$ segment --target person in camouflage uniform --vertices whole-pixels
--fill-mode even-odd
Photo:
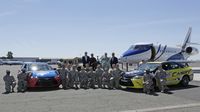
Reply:
[[[14,92],[14,89],[16,85],[16,82],[14,76],[10,75],[10,71],[8,70],[6,70],[6,74],[3,78],[3,79],[5,83],[5,90],[6,90],[5,94],[10,94],[8,93]]]
[[[67,66],[67,70],[66,68],[68,80],[67,87],[69,88],[73,88],[73,77],[71,73],[72,66],[71,63],[68,63]]]
[[[88,74],[84,68],[82,68],[80,72],[80,76],[79,74],[80,78],[80,87],[86,89],[87,89],[88,81]]]
[[[63,89],[67,89],[68,77],[67,78],[68,73],[66,69],[65,70],[65,66],[66,65],[62,64],[62,67],[59,71],[60,76],[61,80],[61,84]]]
[[[149,94],[152,92],[154,92],[153,79],[153,75],[151,74],[149,69],[145,70],[145,72],[143,82],[144,87],[143,88],[143,92]]]
[[[102,88],[102,75],[104,72],[104,70],[100,67],[102,66],[98,65],[96,70],[95,73],[96,73],[95,77],[96,83],[97,81],[98,88]]]
[[[102,75],[102,82],[103,88],[106,88],[107,85],[108,89],[112,89],[113,87],[113,76],[112,78],[113,73],[111,69],[110,72],[108,68],[106,69],[105,69],[104,73]]]
[[[79,89],[80,78],[79,73],[80,75],[80,71],[77,69],[79,69],[76,64],[75,68],[72,68],[76,70],[74,70],[74,76],[73,74],[74,78],[74,83],[75,89]],[[78,68],[76,68],[76,67],[77,67]]]
[[[27,88],[27,74],[25,70],[26,69],[22,69],[22,71],[17,75],[18,81],[18,86],[17,91],[20,92],[25,92]]]
[[[105,55],[101,57],[100,61],[101,63],[101,65],[104,70],[108,68],[109,70],[110,66],[110,59],[107,55],[107,53],[105,53]]]
[[[120,89],[119,81],[122,73],[123,71],[119,69],[119,65],[118,64],[114,66],[113,64],[114,67],[113,70],[114,83],[114,87],[117,89]]]
[[[75,77],[77,73],[76,67],[77,66],[73,65],[71,70],[70,71],[71,79],[70,83],[70,87],[74,88],[75,81]]]
[[[89,83],[88,87],[90,87],[94,89],[95,89],[95,74],[96,76],[95,72],[94,72],[92,67],[90,67],[90,71],[88,73],[88,78],[89,76],[88,80],[89,78]]]
[[[158,86],[160,91],[164,93],[165,92],[168,90],[167,83],[166,84],[167,80],[168,75],[169,76],[165,70],[161,68],[163,67],[161,66],[159,66],[158,69],[155,74],[157,74],[155,76],[157,83]]]

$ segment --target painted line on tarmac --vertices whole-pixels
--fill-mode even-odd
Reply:
[[[191,104],[187,104],[181,105],[172,106],[158,107],[152,108],[142,109],[134,110],[120,111],[123,112],[152,112],[156,111],[169,110],[176,109],[187,108],[196,107],[200,107],[200,103],[195,103]]]

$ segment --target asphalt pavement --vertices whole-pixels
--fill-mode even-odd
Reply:
[[[57,89],[38,89],[29,91],[25,93],[14,93],[6,95],[4,94],[0,94],[0,112],[199,112],[200,106],[200,81],[192,81],[189,86],[190,87],[185,88],[177,86],[171,86],[170,91],[166,94],[157,92],[153,95],[147,95],[143,93],[141,89],[133,89],[113,90],[101,89],[75,90],[71,89],[67,90]],[[5,74],[5,70],[7,69],[11,70],[11,73],[16,76],[16,74],[20,67],[18,66],[0,66],[0,93],[4,93],[4,84],[2,80],[3,75]]]

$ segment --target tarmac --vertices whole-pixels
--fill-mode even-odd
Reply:
[[[200,73],[195,73],[194,77],[194,81],[190,82],[189,87],[185,88],[178,86],[174,86],[170,87],[170,91],[165,94],[158,92],[152,95],[147,95],[143,93],[141,89],[128,89],[118,90],[96,89],[90,89],[86,90],[82,89],[78,90],[68,89],[70,90],[54,89],[38,89],[29,91],[25,93],[14,93],[6,95],[4,94],[0,94],[0,112],[199,112],[200,106]],[[5,73],[6,69],[12,70],[10,71],[16,78],[16,74],[20,68],[20,66],[0,66],[0,79],[2,79]],[[0,93],[4,93],[4,85],[3,80],[0,80]]]

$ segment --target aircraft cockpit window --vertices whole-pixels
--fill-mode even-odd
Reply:
[[[146,50],[150,48],[150,46],[148,45],[136,45],[134,49],[141,50]]]
[[[129,49],[130,50],[134,50],[134,46],[135,47],[133,44]]]

